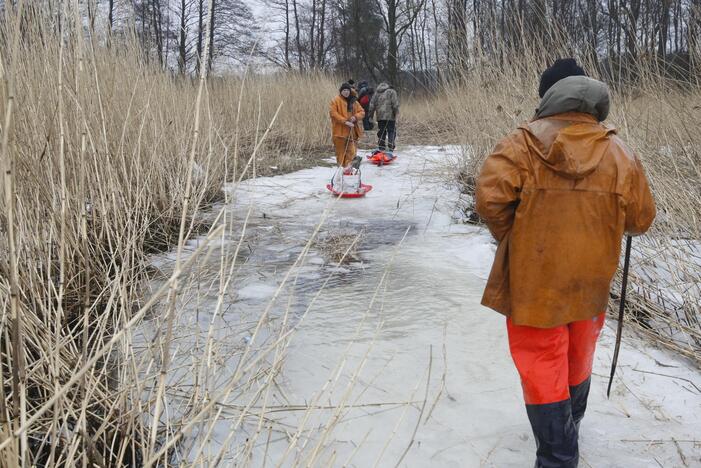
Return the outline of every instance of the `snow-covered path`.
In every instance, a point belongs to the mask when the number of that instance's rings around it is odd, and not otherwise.
[[[296,439],[289,454],[290,438],[273,432],[268,443],[253,452],[251,465],[289,466],[293,454],[315,466],[396,466],[424,467],[532,467],[535,448],[522,401],[520,385],[507,348],[504,318],[478,305],[495,248],[487,231],[453,220],[458,192],[445,183],[455,148],[417,147],[404,149],[395,164],[381,168],[363,164],[363,179],[375,187],[364,199],[334,200],[323,187],[331,175],[331,168],[316,168],[282,176],[250,180],[233,189],[237,199],[230,213],[241,219],[251,207],[252,229],[257,231],[245,268],[236,280],[237,303],[250,311],[261,310],[321,219],[326,219],[318,235],[321,240],[361,235],[357,260],[341,267],[316,298],[319,288],[335,268],[323,254],[323,249],[313,247],[295,276],[284,305],[292,305],[298,324],[285,358],[275,398],[295,407],[314,407],[313,411],[277,411],[276,423],[310,436]],[[610,401],[604,397],[615,332],[612,321],[605,329],[596,355],[589,408],[581,429],[581,466],[608,467],[701,466],[701,373],[682,360],[626,334]],[[226,425],[215,431],[214,441],[226,439]],[[315,296],[313,306],[303,314]]]

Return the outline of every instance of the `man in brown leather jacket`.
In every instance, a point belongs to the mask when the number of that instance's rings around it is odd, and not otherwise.
[[[559,60],[542,74],[539,93],[541,101],[534,118],[500,141],[485,161],[478,179],[476,198],[477,209],[499,244],[482,303],[506,316],[510,350],[521,379],[527,412],[537,444],[537,467],[576,467],[578,462],[578,429],[586,407],[595,345],[603,323],[611,282],[617,268],[623,234],[640,235],[649,228],[655,216],[654,202],[639,159],[604,121],[609,111],[608,89],[604,83],[587,77],[573,59]]]

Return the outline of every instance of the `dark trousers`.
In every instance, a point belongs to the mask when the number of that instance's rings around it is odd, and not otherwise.
[[[366,114],[363,120],[363,126],[365,131],[369,131],[373,129],[374,128],[374,124],[370,118],[369,113],[367,109],[365,109]]]
[[[378,120],[378,130],[377,134],[378,138],[378,149],[384,151],[386,148],[390,151],[394,151],[395,147],[396,129],[396,124],[394,120]]]

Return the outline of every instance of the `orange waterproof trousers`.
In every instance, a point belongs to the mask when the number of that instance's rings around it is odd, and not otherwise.
[[[592,371],[593,358],[597,340],[603,325],[605,314],[603,313],[591,319],[579,321],[552,328],[539,328],[515,325],[507,318],[507,329],[511,354],[521,379],[526,405],[539,405],[563,401],[570,398],[570,387],[574,387],[589,379]]]
[[[352,138],[340,137],[333,137],[333,141],[335,149],[336,158],[338,166],[346,167],[350,165],[357,152],[356,144]]]

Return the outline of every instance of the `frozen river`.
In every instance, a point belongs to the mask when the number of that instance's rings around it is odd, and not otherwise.
[[[198,424],[183,446],[182,460],[200,459],[202,466],[215,463],[260,466],[290,466],[531,467],[536,450],[523,405],[519,381],[508,352],[504,318],[478,305],[495,248],[487,231],[455,220],[458,191],[447,183],[446,171],[453,170],[456,148],[405,147],[394,164],[382,168],[363,164],[363,180],[375,188],[363,199],[334,199],[324,188],[333,171],[325,166],[280,176],[250,180],[228,189],[233,201],[225,210],[233,228],[207,255],[184,295],[176,330],[176,347],[169,403],[172,415],[185,410],[188,390],[196,380],[212,395],[229,382],[248,344],[251,356],[282,335],[284,344],[265,356],[271,376],[226,393],[211,412],[213,424]],[[625,336],[611,398],[604,397],[614,335],[613,321],[605,328],[595,360],[589,409],[580,429],[581,466],[606,467],[701,466],[701,376],[691,365],[630,335]],[[166,254],[154,262],[167,273],[171,258]],[[338,252],[348,248],[350,259],[338,266]],[[265,326],[255,335],[255,323],[265,313]],[[159,326],[155,321],[144,329],[147,337]],[[207,365],[193,355],[214,355]],[[228,267],[238,246],[237,265]]]

